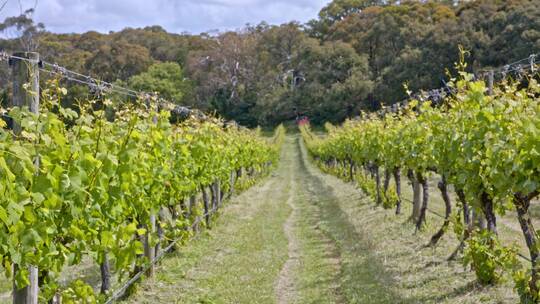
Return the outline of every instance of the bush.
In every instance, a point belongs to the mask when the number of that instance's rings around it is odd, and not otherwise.
[[[391,209],[395,207],[397,205],[398,199],[396,189],[394,185],[390,185],[385,193],[383,193],[383,208],[387,209]]]
[[[519,262],[517,259],[517,250],[516,246],[506,247],[501,245],[497,239],[496,235],[486,230],[476,232],[467,242],[464,257],[464,265],[470,265],[475,272],[477,278],[480,283],[485,285],[490,284],[496,284],[502,280],[506,271],[515,271],[519,266]]]

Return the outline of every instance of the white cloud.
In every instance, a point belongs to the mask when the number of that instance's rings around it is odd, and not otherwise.
[[[96,30],[102,32],[117,31],[125,27],[142,27],[150,25],[160,25],[172,32],[179,32],[188,31],[194,33],[215,29],[234,29],[242,27],[247,23],[256,24],[263,21],[273,24],[279,24],[294,20],[304,22],[316,17],[318,12],[329,0],[277,0],[273,1],[255,0],[39,0],[34,17],[36,21],[43,22],[49,30],[56,32],[82,32],[90,30]],[[8,0],[8,4],[0,13],[0,20],[19,13],[19,1],[27,8],[33,7],[35,0]]]

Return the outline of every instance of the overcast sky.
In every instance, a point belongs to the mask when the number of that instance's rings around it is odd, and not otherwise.
[[[316,17],[318,12],[329,0],[37,0],[37,7],[34,17],[36,21],[43,22],[48,30],[55,32],[84,32],[90,30],[96,30],[101,32],[116,31],[126,27],[142,27],[150,25],[162,25],[167,31],[180,33],[185,31],[197,34],[205,31],[218,29],[223,30],[240,28],[247,23],[256,24],[264,20],[271,24],[279,24],[294,20],[304,22]],[[0,21],[9,16],[19,15],[21,2],[24,9],[33,7],[36,0],[7,0],[7,5],[0,12]],[[0,0],[1,6],[6,0]]]

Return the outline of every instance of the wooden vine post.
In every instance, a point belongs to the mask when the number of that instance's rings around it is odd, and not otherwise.
[[[155,268],[153,262],[157,254],[156,251],[158,245],[152,247],[151,240],[151,236],[156,232],[156,228],[159,223],[156,223],[156,214],[152,211],[149,217],[149,225],[146,232],[144,246],[144,253],[150,264],[149,268],[147,269],[146,274],[149,277],[153,277],[155,272]],[[158,117],[154,115],[152,119],[153,123],[157,125]]]
[[[144,252],[145,256],[151,264],[146,273],[147,277],[151,277],[154,275],[155,269],[154,265],[152,263],[155,257],[155,247],[151,245],[151,240],[150,242],[151,235],[155,232],[156,228],[156,218],[155,214],[151,214],[149,220],[150,224],[145,235],[144,244]]]
[[[212,212],[214,212],[220,207],[221,203],[221,195],[222,197],[221,190],[221,183],[219,179],[216,179],[212,184],[210,188],[212,197],[211,199],[212,203]]]
[[[191,195],[189,199],[189,207],[188,216],[190,219],[193,214],[196,207],[198,195],[193,194],[195,195]],[[192,227],[194,234],[197,234],[199,231],[199,226],[198,217],[197,217],[193,219],[195,223]]]
[[[163,208],[160,208],[158,215],[157,223],[156,224],[158,241],[155,247],[155,256],[159,256],[161,253],[162,249],[162,245],[164,238],[164,233],[163,226],[162,226],[165,221],[165,212]]]
[[[111,278],[110,263],[108,258],[108,254],[105,252],[103,253],[102,262],[100,263],[101,283],[100,291],[103,295],[104,294],[111,288]]]
[[[24,107],[28,107],[31,112],[38,113],[39,109],[39,98],[40,94],[39,85],[39,54],[32,52],[19,52],[14,54],[10,61],[12,71],[13,91],[13,96],[11,106]],[[29,284],[25,287],[19,289],[14,279],[13,284],[13,304],[37,304],[39,288],[38,281],[38,268],[34,266],[28,266],[29,278]],[[23,128],[18,124],[14,122],[13,129],[16,134],[20,134]],[[14,264],[14,274],[18,272],[20,268]],[[39,160],[37,157],[34,164],[39,167]]]
[[[413,207],[411,216],[411,220],[415,222],[416,223],[420,217],[421,205],[421,186],[416,176],[412,170],[407,171],[407,177],[408,177],[411,183],[413,191]]]
[[[488,95],[493,95],[494,77],[494,71],[492,70],[490,70],[488,74]]]
[[[157,220],[155,214],[151,215],[154,217],[154,225],[157,232],[157,236],[158,238],[157,243],[154,248],[154,257],[149,261],[153,261],[154,258],[160,255],[162,248],[162,244],[164,237],[164,233],[162,225],[165,221],[165,217],[164,213],[165,211],[163,207],[160,207],[159,211],[158,212],[158,216]],[[152,119],[153,123],[153,124],[157,125],[158,123],[158,116],[154,115]],[[152,271],[148,273],[148,276],[152,276],[154,271],[154,266],[152,266],[151,265]]]
[[[230,185],[229,193],[229,197],[233,197],[231,196],[234,195],[235,181],[235,172],[233,169],[230,173],[229,183]]]
[[[497,234],[496,223],[496,217],[493,210],[493,202],[491,198],[485,190],[481,195],[481,212],[477,212],[473,210],[473,222],[476,224],[474,225],[482,230],[487,229],[493,233]],[[488,90],[487,94],[490,96],[493,95],[494,81],[494,71],[490,70],[488,73]]]

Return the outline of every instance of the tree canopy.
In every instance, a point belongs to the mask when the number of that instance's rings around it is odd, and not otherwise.
[[[438,88],[448,81],[458,54],[458,45],[469,51],[468,64],[471,71],[500,66],[524,58],[540,50],[540,7],[536,1],[527,0],[421,1],[334,0],[322,9],[317,18],[305,24],[293,22],[277,26],[262,22],[236,31],[197,35],[169,33],[159,26],[136,29],[130,28],[106,34],[91,32],[80,34],[56,34],[45,31],[42,24],[34,24],[29,15],[7,18],[0,26],[0,30],[16,33],[8,39],[0,39],[0,48],[9,51],[25,50],[29,44],[39,51],[43,59],[110,82],[120,81],[137,90],[159,91],[165,97],[185,105],[216,112],[225,117],[249,126],[272,125],[305,114],[318,124],[326,121],[339,122],[356,115],[362,110],[372,110],[401,101],[406,97],[404,83],[413,91]],[[9,96],[9,76],[5,67],[0,72],[3,95]]]
[[[159,92],[160,96],[174,102],[181,102],[186,94],[189,94],[191,87],[190,83],[184,76],[183,70],[178,63],[170,62],[162,62],[153,64],[146,72],[131,77],[128,82],[130,87],[134,88],[135,90],[149,92]]]

